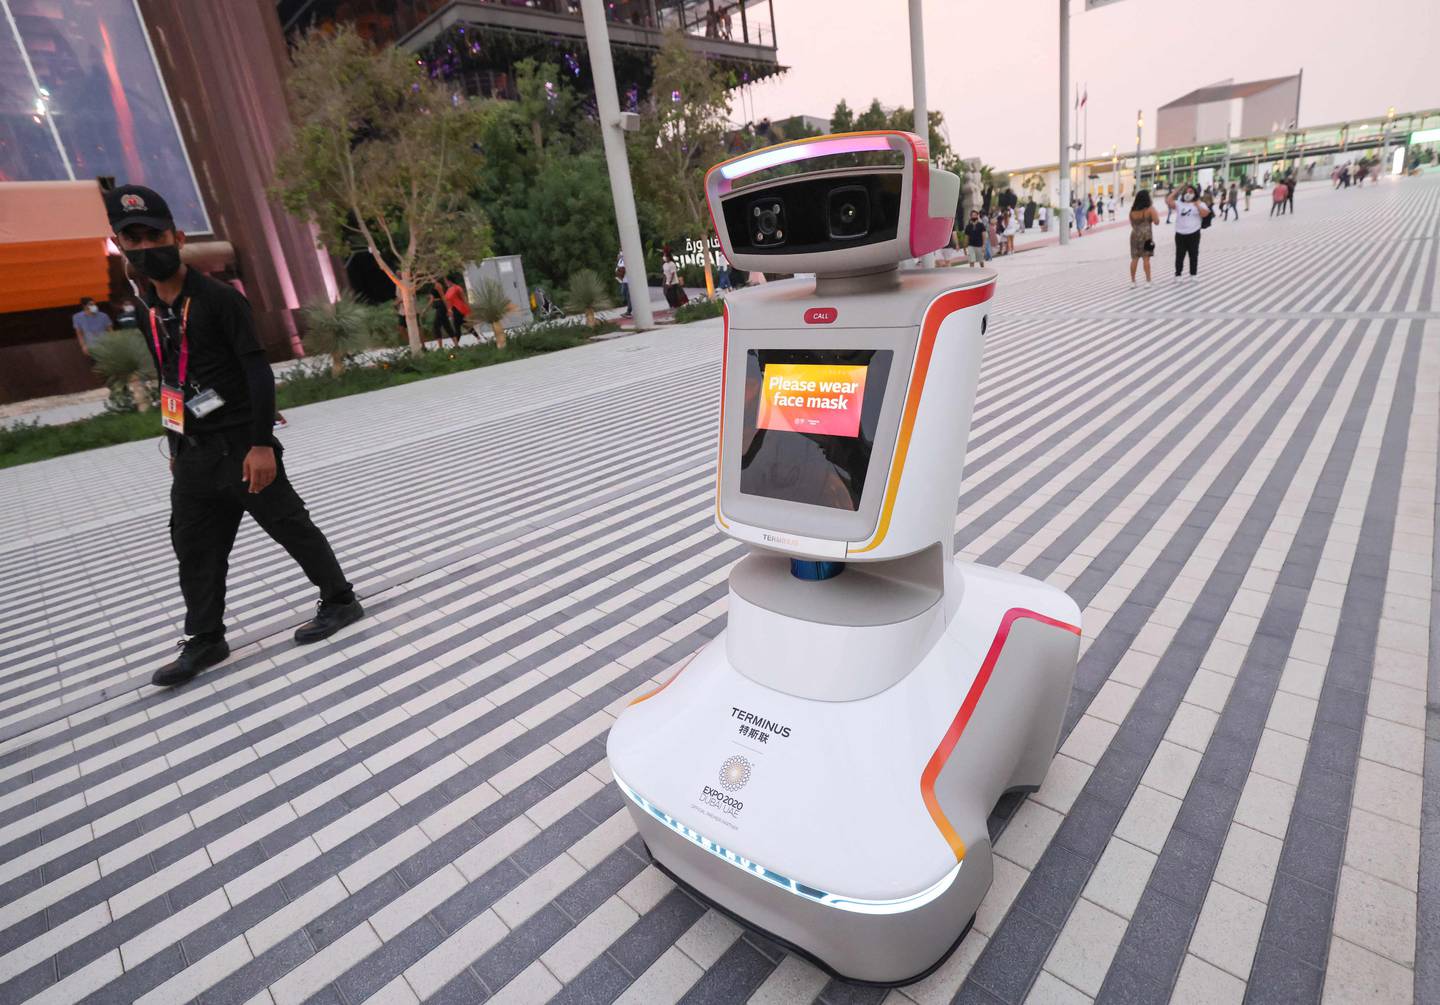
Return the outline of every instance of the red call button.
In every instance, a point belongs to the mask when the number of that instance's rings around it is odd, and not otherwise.
[[[824,307],[815,307],[807,310],[803,317],[805,324],[831,324],[837,320],[838,314],[836,308]]]

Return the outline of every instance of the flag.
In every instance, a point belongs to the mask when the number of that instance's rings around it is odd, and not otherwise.
[[[1078,82],[1076,85],[1076,90],[1075,109],[1078,110],[1080,106],[1080,88]]]
[[[1078,107],[1083,108],[1086,104],[1088,100],[1088,84],[1084,93],[1080,99]]]

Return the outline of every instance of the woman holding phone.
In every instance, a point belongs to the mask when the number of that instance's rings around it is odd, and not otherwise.
[[[1167,205],[1175,214],[1175,275],[1178,280],[1182,274],[1182,268],[1187,257],[1189,261],[1189,275],[1193,278],[1197,277],[1199,245],[1203,220],[1210,215],[1210,209],[1199,197],[1195,185],[1187,183],[1172,191],[1166,196]]]

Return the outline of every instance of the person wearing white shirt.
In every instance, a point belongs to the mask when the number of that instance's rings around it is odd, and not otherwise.
[[[1199,199],[1196,187],[1192,184],[1186,184],[1171,190],[1166,198],[1167,205],[1175,214],[1175,275],[1178,279],[1182,273],[1182,267],[1187,257],[1189,262],[1189,273],[1192,278],[1197,275],[1199,246],[1203,219],[1211,213],[1210,209]]]

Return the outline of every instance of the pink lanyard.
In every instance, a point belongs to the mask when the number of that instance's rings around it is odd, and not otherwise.
[[[180,349],[177,372],[177,382],[180,387],[184,388],[188,367],[188,340],[186,332],[191,301],[188,297],[182,310],[180,328]],[[155,310],[151,308],[149,312],[152,332],[152,338],[157,362],[160,366],[160,375],[162,383],[164,379],[163,368],[163,355],[161,347],[161,342],[158,336],[158,327]]]

